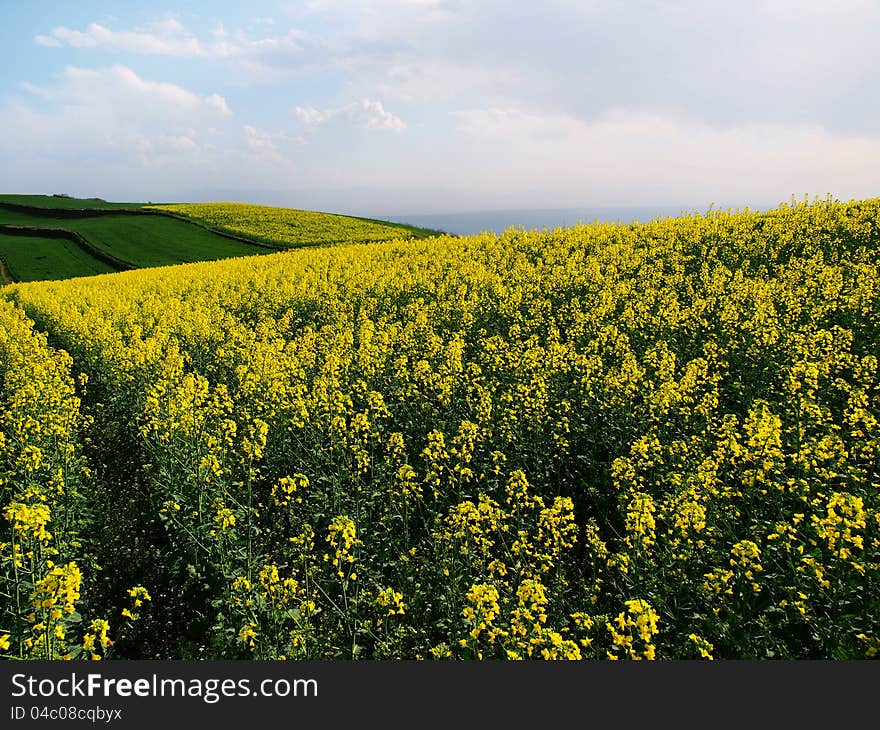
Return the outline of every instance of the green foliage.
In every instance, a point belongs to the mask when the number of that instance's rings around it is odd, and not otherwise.
[[[98,215],[90,217],[60,218],[35,214],[26,210],[0,208],[0,224],[39,229],[60,229],[78,234],[86,242],[84,247],[71,239],[5,235],[0,227],[0,255],[5,261],[14,280],[21,281],[61,279],[118,271],[120,267],[141,268],[253,255],[268,253],[265,248],[220,236],[201,227],[158,215]],[[102,261],[101,254],[110,257]]]
[[[95,198],[78,198],[61,195],[51,196],[43,195],[1,194],[0,203],[39,208],[69,210],[101,210],[138,209],[142,207],[142,203],[114,203]]]
[[[221,237],[202,228],[169,218],[148,215],[136,216],[127,215],[77,219],[65,222],[64,227],[77,232],[95,247],[138,268],[172,265],[182,263],[213,260],[266,253],[265,249],[242,242]]]
[[[13,279],[22,282],[70,278],[80,276],[89,276],[113,272],[115,268],[91,255],[71,240],[60,238],[46,238],[35,236],[13,236],[0,233],[0,256],[6,264]]]

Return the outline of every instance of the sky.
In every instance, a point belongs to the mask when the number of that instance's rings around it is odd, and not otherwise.
[[[238,200],[374,216],[496,209],[674,205],[690,208],[764,206],[806,196],[860,198],[880,196],[880,46],[874,37],[880,24],[880,0],[681,0],[471,0],[340,0],[113,3],[96,1],[0,0],[0,192],[54,193],[132,201]]]

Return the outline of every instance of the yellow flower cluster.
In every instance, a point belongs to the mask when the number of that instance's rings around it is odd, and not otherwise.
[[[655,532],[656,524],[654,516],[656,509],[650,495],[644,493],[636,492],[627,507],[627,511],[625,527],[628,542],[631,548],[637,550],[648,550],[655,541]]]
[[[308,487],[309,483],[308,477],[302,474],[294,474],[296,475],[282,477],[272,489],[272,495],[275,506],[289,506],[292,500],[300,504],[303,502],[302,491]],[[300,492],[299,496],[296,492]]]
[[[131,621],[135,621],[140,618],[140,614],[138,610],[142,607],[144,603],[152,600],[150,595],[146,588],[142,586],[135,586],[127,591],[128,596],[132,605],[121,610],[121,615]]]
[[[643,659],[652,660],[656,658],[656,648],[653,642],[655,636],[658,632],[658,615],[647,601],[640,599],[625,601],[625,610],[619,613],[615,619],[607,623],[606,627],[610,634],[613,646],[608,652],[608,659],[628,658],[636,660]]]
[[[78,598],[82,576],[78,567],[72,562],[62,567],[57,566],[51,568],[47,575],[36,583],[31,599],[37,608],[52,608],[59,604],[64,613],[71,614],[75,611],[75,603]]]
[[[109,625],[107,621],[102,619],[97,619],[92,621],[84,636],[82,647],[84,651],[88,653],[91,660],[101,660],[101,655],[97,653],[98,647],[105,652],[113,643],[108,634],[109,630]]]
[[[694,644],[699,654],[700,658],[711,660],[714,658],[711,652],[712,652],[714,648],[712,644],[705,639],[691,632],[688,637],[690,641]]]
[[[33,505],[29,505],[18,502],[13,502],[4,509],[4,518],[12,524],[13,531],[19,535],[21,539],[48,543],[51,539],[51,535],[46,529],[46,525],[51,521],[51,513],[49,507],[45,504],[38,503]]]
[[[818,536],[827,542],[828,550],[843,560],[849,560],[853,555],[853,551],[861,551],[864,546],[863,536],[859,532],[865,530],[867,517],[862,497],[850,494],[834,492],[828,499],[825,516],[813,515],[812,520]]]
[[[356,526],[353,520],[343,514],[336,517],[330,522],[326,539],[333,551],[332,555],[325,554],[324,559],[329,560],[335,569],[339,578],[347,578],[351,580],[356,580],[357,576],[352,567],[355,561],[354,551],[359,543],[356,534]]]
[[[388,616],[401,615],[405,614],[403,599],[403,594],[389,587],[380,591],[377,597],[376,602],[379,607],[386,610]]]
[[[462,615],[469,626],[469,637],[476,642],[485,630],[489,643],[494,643],[498,633],[491,627],[500,611],[498,590],[491,584],[475,584],[468,590],[466,597],[469,605],[462,611]],[[463,638],[462,642],[465,646],[467,643]]]

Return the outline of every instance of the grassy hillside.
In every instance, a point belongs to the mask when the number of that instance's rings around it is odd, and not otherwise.
[[[0,258],[5,263],[7,275],[14,281],[27,282],[54,279],[64,279],[112,272],[117,269],[89,254],[74,242],[66,239],[30,236],[26,237],[7,235],[0,233]]]
[[[4,258],[13,278],[20,281],[40,279],[61,279],[127,268],[141,268],[262,254],[268,252],[265,247],[221,236],[200,226],[157,214],[113,215],[111,210],[84,217],[55,217],[23,208],[0,207],[0,235],[4,226],[70,231],[81,236],[86,245],[79,245],[74,241],[57,238],[37,238],[32,245],[30,237],[6,236],[0,258]],[[30,251],[41,258],[31,263],[26,262]],[[106,254],[107,261],[100,261],[101,254]],[[114,268],[113,261],[119,262]]]
[[[201,227],[163,216],[144,215],[140,216],[112,216],[77,219],[65,222],[65,227],[77,232],[97,248],[140,268],[261,254],[268,252],[264,248],[219,236]]]
[[[69,231],[71,240],[52,246],[53,237],[45,237],[33,245],[41,258],[29,264],[26,259],[29,248],[26,239],[13,238],[2,245],[0,260],[6,260],[6,270],[0,270],[0,280],[12,277],[17,280],[56,279],[89,275],[103,271],[150,267],[264,254],[268,248],[285,248],[346,242],[370,242],[428,237],[437,233],[403,225],[314,212],[240,204],[223,204],[148,206],[134,203],[108,203],[102,200],[32,195],[0,195],[0,225]]]
[[[783,206],[767,214],[715,213],[636,225],[596,225],[556,230],[304,249],[263,256],[5,288],[14,305],[0,309],[0,399],[17,407],[0,411],[2,495],[20,550],[37,556],[16,575],[7,567],[8,594],[32,595],[33,576],[45,574],[44,555],[58,566],[81,566],[80,626],[65,614],[0,602],[0,619],[13,656],[46,658],[67,651],[145,658],[416,658],[509,659],[858,658],[880,653],[880,227],[880,201]],[[115,646],[101,644],[85,621],[107,616]],[[67,353],[53,352],[20,311]],[[36,624],[53,645],[32,642]],[[123,610],[142,616],[134,626],[121,620]],[[89,375],[82,402],[75,375]],[[15,564],[8,541],[0,567]]]
[[[198,204],[147,206],[151,209],[161,210],[190,219],[213,229],[223,231],[282,248],[288,248],[320,244],[374,242],[396,239],[413,239],[434,236],[437,232],[405,225],[354,217],[284,208],[236,203],[206,203]]]
[[[143,204],[139,203],[113,203],[95,198],[77,198],[58,196],[42,195],[0,194],[0,204],[8,204],[41,208],[65,210],[102,210],[125,209],[140,209]]]
[[[31,226],[51,228],[58,227],[71,220],[76,219],[62,218],[54,218],[50,216],[40,215],[36,215],[25,208],[9,208],[0,206],[0,225]]]

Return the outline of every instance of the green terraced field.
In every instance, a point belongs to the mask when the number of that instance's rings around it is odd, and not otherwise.
[[[427,238],[438,233],[405,225],[325,213],[233,203],[151,206],[132,203],[108,203],[102,200],[33,195],[0,195],[0,235],[9,239],[0,255],[5,257],[8,271],[0,271],[0,281],[19,280],[59,279],[118,270],[153,267],[265,254],[273,249],[335,244],[347,242],[381,242],[391,240]],[[12,236],[2,230],[3,225],[38,230],[30,237]],[[31,262],[24,261],[31,249],[40,257]],[[56,234],[43,236],[40,229],[52,229]],[[26,243],[35,241],[30,249]]]
[[[0,225],[32,226],[37,227],[61,227],[62,221],[66,222],[72,219],[61,219],[35,215],[29,212],[25,209],[15,210],[8,208],[0,207]]]
[[[76,210],[93,209],[98,210],[121,209],[139,209],[144,204],[138,203],[121,203],[109,202],[95,198],[84,199],[41,195],[0,194],[0,203],[4,203],[25,206],[66,210]]]
[[[0,234],[0,257],[5,263],[9,273],[14,280],[25,282],[69,278],[107,273],[115,271],[110,265],[96,258],[81,248],[74,242],[66,239],[29,236],[16,236]]]
[[[0,225],[10,225],[33,228],[61,229],[77,233],[93,247],[135,268],[153,267],[260,254],[268,252],[265,248],[217,235],[200,226],[160,215],[101,215],[79,218],[58,218],[34,214],[25,210],[15,210],[0,207]],[[76,269],[72,260],[63,275],[53,275],[47,278],[64,278],[96,273],[91,265]],[[76,260],[83,261],[94,258],[88,251],[78,247],[74,242],[51,238],[59,244],[63,241],[68,249],[78,248],[80,254]],[[10,263],[13,277],[21,281],[34,280],[18,275],[18,269]],[[106,264],[101,264],[101,272],[108,270]]]
[[[64,227],[77,232],[95,247],[138,268],[160,266],[254,255],[269,252],[265,248],[220,236],[201,227],[167,217],[147,215],[140,216],[122,215],[77,219],[64,222]]]

